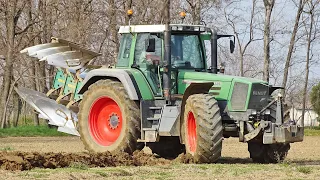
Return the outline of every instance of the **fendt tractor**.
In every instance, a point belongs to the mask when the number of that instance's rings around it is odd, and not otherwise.
[[[119,30],[121,37],[120,48],[115,66],[101,66],[93,65],[93,61],[100,55],[77,44],[58,38],[53,38],[51,43],[33,46],[25,49],[20,52],[57,67],[52,88],[45,94],[21,87],[15,87],[16,92],[39,113],[39,117],[47,120],[50,125],[58,126],[59,131],[79,136],[89,152],[116,152],[120,151],[131,153],[147,146],[155,153],[164,157],[175,157],[182,153],[190,153],[196,163],[207,163],[216,162],[221,155],[223,138],[238,137],[240,142],[248,143],[248,150],[253,161],[261,163],[274,163],[283,160],[286,156],[290,147],[290,143],[303,141],[304,129],[303,125],[289,119],[288,108],[280,94],[274,93],[279,87],[273,87],[263,80],[225,75],[217,66],[217,47],[218,39],[226,38],[230,39],[230,52],[234,50],[234,36],[218,34],[215,30],[202,25],[166,24],[164,25],[137,25],[121,26]],[[207,50],[205,46],[206,41],[211,43],[211,61],[207,63]]]

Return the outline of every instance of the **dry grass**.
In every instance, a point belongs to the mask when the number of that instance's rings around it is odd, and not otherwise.
[[[98,168],[92,168],[86,169],[74,167],[61,169],[36,169],[25,172],[16,172],[0,171],[2,178],[9,179],[89,179],[181,179],[185,180],[192,179],[232,179],[237,178],[237,180],[248,179],[317,179],[320,175],[320,167],[317,165],[302,165],[294,163],[275,164],[267,165],[247,163],[242,164],[193,164],[189,165],[181,164],[177,164],[161,166],[154,166],[150,167],[146,166],[138,167],[120,167]]]
[[[304,142],[292,144],[287,160],[280,164],[271,164],[267,165],[259,164],[253,164],[249,157],[246,143],[239,143],[237,138],[224,139],[222,157],[217,164],[175,164],[159,166],[123,167],[95,168],[90,168],[81,164],[74,164],[68,168],[58,169],[34,169],[30,171],[18,172],[0,171],[0,179],[64,179],[181,179],[186,180],[190,179],[194,180],[199,179],[235,179],[239,180],[246,179],[319,179],[320,175],[320,137],[314,136],[306,136]],[[0,138],[0,146],[1,150],[25,151],[32,151],[47,152],[52,151],[59,152],[63,151],[68,152],[80,152],[85,151],[79,138],[73,137],[46,137],[16,138]]]

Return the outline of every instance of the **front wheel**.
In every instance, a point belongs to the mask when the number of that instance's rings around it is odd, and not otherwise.
[[[188,98],[185,106],[183,124],[184,133],[183,137],[185,142],[186,152],[192,155],[196,163],[210,163],[215,162],[219,159],[221,155],[223,135],[223,129],[221,119],[220,110],[217,101],[211,95],[205,94],[196,94],[189,97]]]
[[[250,154],[250,158],[256,163],[275,163],[282,162],[286,157],[290,148],[290,144],[283,143],[275,144],[263,144],[260,142],[248,142],[248,150]]]
[[[139,109],[137,103],[129,99],[129,98],[125,89],[121,83],[117,81],[107,80],[100,80],[90,86],[88,90],[85,93],[81,102],[78,115],[79,119],[79,128],[81,139],[84,144],[86,149],[92,152],[102,152],[111,151],[109,152],[122,151],[132,153],[137,147],[137,140],[140,135],[140,124]]]

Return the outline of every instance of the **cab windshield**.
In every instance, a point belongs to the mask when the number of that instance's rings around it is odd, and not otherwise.
[[[177,68],[180,69],[204,69],[204,60],[199,35],[174,34],[172,35],[171,36],[171,64],[173,69]]]

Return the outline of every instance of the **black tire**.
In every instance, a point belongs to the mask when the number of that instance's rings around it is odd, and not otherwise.
[[[281,162],[285,159],[290,148],[290,144],[285,144],[281,143],[277,144],[263,144],[259,142],[248,142],[248,150],[250,154],[250,158],[256,163],[277,163]]]
[[[179,138],[177,137],[167,137],[163,136],[165,137],[160,137],[160,141],[155,143],[147,143],[147,146],[151,149],[153,153],[155,153],[160,156],[164,158],[167,158],[172,159],[178,157],[178,155],[185,152],[185,146],[181,144]]]
[[[105,151],[114,152],[121,151],[129,153],[133,153],[137,147],[137,140],[140,136],[140,113],[138,104],[134,101],[130,100],[126,91],[122,84],[118,81],[106,80],[99,80],[99,81],[91,85],[88,90],[84,93],[82,101],[81,101],[78,115],[79,123],[79,129],[82,141],[86,149],[91,152],[107,152]],[[105,134],[106,130],[100,128],[100,121],[105,122],[109,133],[114,133],[113,141],[107,140]],[[114,109],[115,112],[111,112],[112,110],[107,111],[99,107],[111,107],[109,103],[113,103],[113,107],[108,109]],[[108,115],[109,111],[113,114]]]
[[[223,135],[223,130],[221,118],[220,111],[217,101],[211,95],[205,94],[196,94],[189,96],[186,102],[183,119],[183,124],[182,126],[184,135],[183,136],[186,149],[186,153],[193,155],[194,162],[199,163],[209,163],[216,162],[221,156],[222,145]]]

